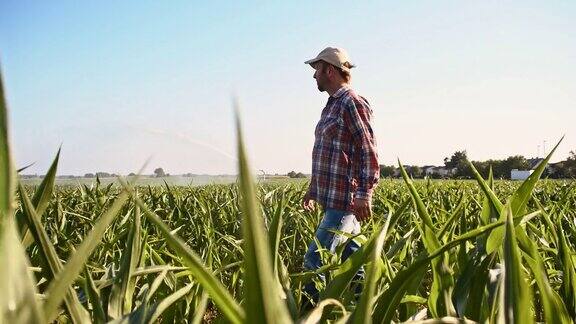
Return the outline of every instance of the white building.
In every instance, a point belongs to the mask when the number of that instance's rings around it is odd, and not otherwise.
[[[442,176],[445,177],[453,175],[456,171],[456,168],[437,167],[438,168],[435,168],[434,172],[437,173]]]
[[[436,168],[435,166],[431,166],[427,165],[428,166],[424,166],[421,168],[423,173],[426,175],[432,175],[434,173],[434,169]]]
[[[534,170],[524,170],[512,169],[511,172],[511,180],[525,180],[532,174]]]

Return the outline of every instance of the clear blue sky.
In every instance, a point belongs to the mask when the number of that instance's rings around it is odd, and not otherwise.
[[[553,160],[563,160],[576,145],[576,1],[361,1],[362,5],[336,1],[235,2],[153,1],[26,1],[4,0],[0,2],[0,57],[10,109],[13,149],[18,166],[37,162],[27,173],[45,173],[60,143],[63,147],[59,174],[81,174],[98,171],[126,173],[136,171],[152,155],[149,169],[159,166],[173,174],[189,172],[215,174],[236,172],[232,95],[239,96],[243,124],[253,167],[283,174],[291,170],[310,172],[313,130],[328,95],[317,92],[311,68],[302,63],[327,46],[344,46],[358,67],[353,70],[352,86],[372,103],[381,164],[393,164],[398,156],[405,164],[441,164],[445,156],[464,148],[472,159],[504,158],[515,153],[534,157],[545,139],[549,148],[565,133],[566,138]]]

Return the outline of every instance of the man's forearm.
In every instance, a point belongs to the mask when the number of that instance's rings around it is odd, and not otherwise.
[[[373,191],[379,180],[379,166],[378,159],[375,146],[371,141],[367,141],[369,144],[366,149],[361,156],[362,156],[360,163],[361,167],[360,171],[359,184],[358,188],[355,195],[356,198],[371,199]]]

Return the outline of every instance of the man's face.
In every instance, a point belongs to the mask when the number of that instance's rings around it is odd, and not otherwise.
[[[312,65],[315,70],[315,72],[313,76],[316,81],[318,89],[320,92],[326,91],[326,85],[328,84],[329,80],[327,73],[328,72],[326,68],[322,62],[318,62]]]

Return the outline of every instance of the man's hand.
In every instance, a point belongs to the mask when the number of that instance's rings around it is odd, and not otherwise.
[[[303,200],[302,204],[303,208],[307,211],[313,211],[315,206],[314,205],[314,201],[310,196],[309,192],[307,192],[304,197]]]
[[[372,215],[372,203],[370,199],[356,198],[354,202],[354,216],[355,214],[357,220],[360,222],[366,221],[370,219]]]

